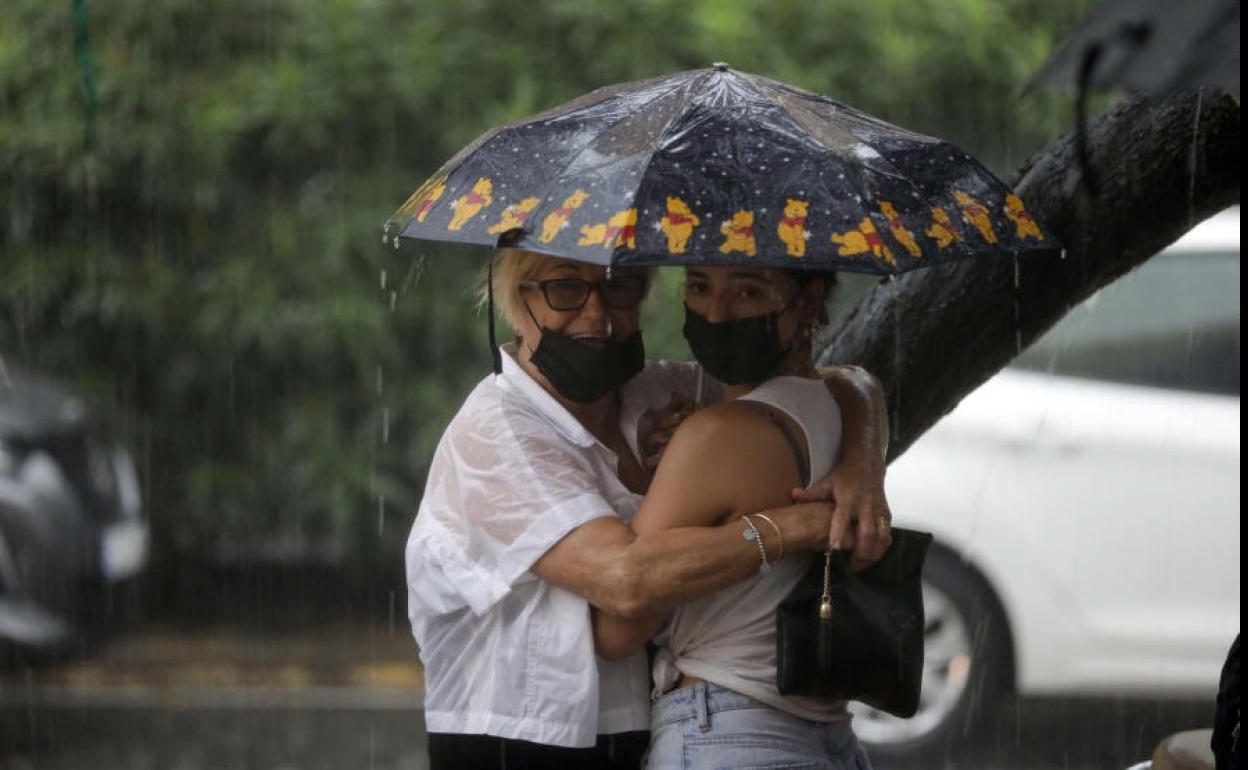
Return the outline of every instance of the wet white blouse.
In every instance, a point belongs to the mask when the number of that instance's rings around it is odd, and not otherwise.
[[[594,652],[589,603],[582,597],[539,580],[529,567],[572,529],[603,515],[630,521],[642,499],[618,481],[616,456],[516,364],[513,345],[503,346],[503,374],[486,377],[472,392],[441,438],[429,471],[425,492],[406,546],[409,618],[425,670],[425,719],[429,732],[493,735],[567,747],[593,746],[597,734],[648,729],[649,680],[644,652],[622,661],[600,661]],[[692,399],[697,377],[695,365],[653,362],[622,389],[622,425],[635,453],[638,422],[646,411],[664,406],[674,391]]]

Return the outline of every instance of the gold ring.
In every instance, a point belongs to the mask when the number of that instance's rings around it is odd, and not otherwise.
[[[888,520],[885,515],[879,515],[876,520],[877,524],[877,529],[882,530],[887,530],[890,525]]]

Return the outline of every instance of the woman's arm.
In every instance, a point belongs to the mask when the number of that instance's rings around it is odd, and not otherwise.
[[[742,538],[743,523],[735,522],[714,526],[694,525],[659,531],[636,532],[617,518],[603,516],[574,529],[544,553],[531,569],[539,578],[585,597],[592,605],[610,614],[631,619],[662,612],[757,574],[761,563],[757,545]],[[781,527],[785,553],[818,548],[825,539],[833,505],[823,502],[793,505],[781,504],[763,511]],[[779,554],[780,546],[770,529],[764,533],[769,558]]]
[[[545,553],[532,568],[540,578],[584,596],[597,610],[595,623],[601,654],[626,654],[652,635],[669,609],[755,575],[761,563],[756,543],[741,538],[744,527],[739,521],[724,523],[739,484],[747,495],[777,486],[754,481],[754,474],[792,474],[787,485],[799,484],[787,442],[764,418],[737,405],[721,405],[712,411],[722,419],[707,420],[708,409],[691,417],[664,450],[664,461],[631,528],[611,517],[600,518],[576,528]],[[832,500],[835,493],[842,495],[841,512],[852,520],[875,519],[860,512],[878,512],[882,494],[883,450],[888,438],[882,392],[877,380],[858,367],[837,367],[824,375],[843,412],[844,434],[841,468],[812,489],[814,500]],[[767,498],[751,510],[764,511],[781,527],[786,554],[826,547],[834,503],[818,502],[788,507],[787,500]],[[770,559],[781,553],[769,527],[762,528]],[[623,619],[626,623],[601,622],[605,615]],[[776,465],[759,464],[760,458],[770,458]],[[677,447],[677,456],[668,461],[670,448]],[[722,420],[725,408],[735,420]],[[761,441],[775,444],[763,452]]]
[[[539,578],[583,596],[596,608],[628,618],[664,611],[759,573],[759,546],[740,537],[745,524],[724,522],[736,484],[748,485],[748,473],[735,473],[724,454],[746,444],[724,441],[724,424],[713,424],[703,411],[686,421],[668,450],[677,449],[673,457],[665,458],[631,527],[612,517],[597,518],[574,529],[539,558],[532,568]],[[792,505],[783,496],[760,499],[754,510],[765,510],[781,529],[786,554],[819,547],[826,539],[832,504],[823,502]],[[782,436],[765,419],[743,407],[726,404],[715,409],[733,409],[761,424],[763,434],[753,448],[758,458],[748,464],[752,472],[768,466],[763,457],[786,459],[791,464],[791,450]],[[763,534],[770,558],[780,553],[780,546],[770,531]]]
[[[574,527],[532,563],[529,570],[548,583],[570,590],[609,614],[631,617],[660,612],[755,575],[760,563],[757,545],[741,538],[741,525],[719,526],[731,497],[728,485],[740,481],[715,454],[739,443],[740,436],[725,428],[705,416],[717,410],[738,410],[763,426],[766,439],[777,447],[770,453],[792,464],[791,452],[782,435],[764,419],[741,405],[725,404],[695,414],[681,429],[681,466],[659,471],[634,522],[635,530],[614,516],[600,516]],[[783,530],[784,548],[790,552],[815,548],[825,540],[833,505],[824,501],[793,506],[784,495],[759,504],[754,510],[765,509]],[[662,494],[664,509],[685,514],[684,518],[670,518],[662,527],[647,525],[657,504],[656,490],[674,490]],[[777,555],[781,548],[774,535],[767,536],[770,552]],[[540,478],[557,471],[544,462]],[[586,477],[582,483],[588,487],[595,483]],[[705,444],[705,452],[693,446]]]
[[[855,366],[840,366],[820,370],[827,385],[841,409],[843,422],[842,449],[837,462],[830,474],[807,489],[793,489],[793,499],[800,502],[826,500],[836,505],[827,540],[829,548],[853,547],[854,551],[851,563],[854,568],[862,568],[878,560],[891,544],[891,516],[884,490],[884,482],[889,431],[885,393],[879,381],[863,368]],[[879,527],[881,520],[887,526]]]
[[[672,437],[670,447],[659,446],[664,461],[632,526],[640,534],[663,532],[666,527],[708,525],[762,490],[777,488],[771,480],[795,472],[786,446],[766,448],[761,444],[778,439],[778,433],[751,415],[732,407],[715,410],[715,420],[692,420]],[[858,569],[879,560],[891,542],[889,513],[883,487],[888,431],[885,394],[878,380],[860,367],[847,366],[822,370],[826,384],[842,411],[842,453],[833,471],[809,489],[793,488],[794,499],[825,500],[836,504],[826,539],[800,548],[854,546],[853,565]],[[595,644],[600,655],[610,658],[627,656],[639,648],[662,626],[666,612],[633,612],[623,616],[594,611]],[[743,525],[735,520],[727,526],[730,541],[754,544],[740,537]],[[763,494],[754,504],[778,505]],[[728,585],[750,576],[751,572],[722,583]],[[701,484],[688,484],[687,479],[699,479]],[[689,598],[704,595],[699,589]],[[845,535],[852,523],[856,530]],[[882,515],[885,527],[878,527]]]
[[[796,502],[828,501],[836,505],[827,540],[828,548],[853,548],[852,565],[855,569],[865,567],[879,559],[891,543],[888,527],[878,528],[880,520],[891,525],[891,516],[884,490],[885,462],[889,437],[886,397],[880,381],[861,366],[836,366],[819,370],[840,408],[843,426],[840,458],[831,472],[808,489],[795,486],[792,495]],[[676,396],[670,404],[655,415],[653,431],[642,439],[645,467],[652,472],[657,466],[675,429],[691,412],[690,404]]]
[[[757,546],[740,538],[740,531],[698,526],[668,533],[634,533],[616,514],[618,501],[607,500],[608,478],[578,445],[552,429],[547,421],[531,411],[478,409],[454,420],[438,445],[413,533],[422,535],[414,552],[409,541],[409,567],[414,560],[443,576],[447,594],[431,604],[430,611],[445,612],[467,606],[478,615],[488,611],[516,585],[531,579],[533,575],[573,592],[616,614],[635,615],[668,608],[749,577],[758,567]],[[777,512],[777,522],[785,521],[787,548],[809,547],[825,536],[832,505],[823,502]]]
[[[730,404],[702,412],[686,421],[674,435],[645,500],[632,524],[640,538],[656,535],[668,536],[692,527],[727,529],[729,538],[754,550],[749,571],[737,580],[756,574],[761,563],[757,542],[743,539],[746,526],[739,520],[742,514],[766,510],[782,532],[785,553],[797,553],[824,542],[825,532],[811,532],[814,536],[793,537],[794,523],[784,515],[787,511],[770,509],[784,505],[788,487],[798,480],[798,471],[785,437],[764,418],[740,405]],[[625,617],[595,611],[594,628],[597,652],[606,658],[621,657],[638,650],[660,627],[666,615],[660,612]],[[777,534],[766,522],[757,522],[770,560],[776,560],[782,552]]]
[[[756,575],[761,563],[757,544],[742,537],[744,525],[738,520],[715,526],[689,526],[636,533],[617,518],[603,517],[576,528],[545,553],[531,569],[539,578],[585,597],[593,607],[597,653],[608,659],[624,657],[640,648],[657,631],[670,609]],[[820,502],[763,510],[781,528],[785,554],[817,548],[825,541],[832,505]],[[762,531],[769,561],[778,557],[782,550],[769,527]]]
[[[668,460],[666,438],[659,438],[657,448],[664,455],[667,470],[657,475],[631,530],[614,519],[599,519],[573,532],[548,553],[535,569],[542,578],[586,596],[597,609],[594,622],[601,655],[627,654],[657,630],[668,609],[755,575],[759,564],[756,544],[741,537],[744,525],[737,522],[712,526],[732,504],[731,488],[760,470],[759,456],[779,461],[766,472],[773,474],[792,469],[791,451],[777,431],[753,413],[730,405],[728,414],[737,416],[736,425],[722,419],[704,422],[705,412],[690,420],[697,430],[682,429],[678,455]],[[811,539],[812,527],[840,513],[843,528],[853,521],[874,533],[877,515],[888,513],[883,491],[883,460],[888,434],[884,395],[878,381],[861,367],[837,367],[821,372],[843,413],[843,451],[836,470],[806,492],[811,502],[828,501],[827,508],[785,507],[781,500],[759,505],[782,528],[785,553],[826,547],[829,527]],[[751,442],[776,442],[773,451],[744,453],[745,470],[734,470],[741,457],[722,456]],[[871,538],[857,541],[868,563],[875,561],[891,540],[886,532],[874,540],[874,555],[865,550]],[[623,619],[627,623],[603,622],[604,614]],[[748,440],[732,431],[745,429],[753,436]],[[769,557],[780,553],[778,545],[769,546]],[[752,488],[774,488],[762,483]]]

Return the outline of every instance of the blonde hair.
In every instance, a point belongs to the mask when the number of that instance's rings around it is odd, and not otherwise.
[[[494,301],[497,314],[503,318],[514,333],[518,333],[525,312],[521,292],[522,285],[536,277],[545,261],[559,257],[508,247],[500,247],[493,258],[493,279]],[[486,263],[479,273],[476,286],[477,304],[478,309],[488,309],[490,263]],[[653,284],[655,268],[649,267],[643,269],[647,280],[647,292]]]
[[[544,260],[552,258],[547,255],[502,246],[492,258],[494,300],[496,311],[507,323],[513,332],[518,332],[523,312],[521,293],[522,284],[533,279],[537,274]],[[488,309],[490,263],[486,262],[478,276],[476,288],[478,309]]]

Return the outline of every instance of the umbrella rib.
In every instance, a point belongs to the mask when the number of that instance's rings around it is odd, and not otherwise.
[[[857,123],[873,126],[889,131],[910,136],[918,140],[934,141],[936,138],[893,124],[846,104],[817,93],[806,91],[782,82],[751,74],[747,76],[761,93],[769,94],[776,91],[788,93],[798,99],[829,105]]]
[[[583,147],[564,164],[559,173],[552,178],[552,184],[563,178],[564,172],[578,161],[593,142],[592,141]],[[672,88],[663,91],[641,105],[642,109],[679,89],[684,87],[686,83],[675,84]],[[603,130],[599,132],[595,138],[602,136],[620,123],[633,117],[633,113],[627,113],[605,126]],[[676,118],[672,118],[660,136],[660,140],[665,135],[672,122]],[[612,98],[616,98],[619,94],[615,94]],[[650,157],[653,158],[653,152]]]
[[[618,97],[622,92],[651,83],[660,82],[667,78],[658,77],[650,79],[601,87],[570,101],[536,114],[515,121],[499,128],[498,132],[511,128],[517,128],[538,122],[564,116],[605,102],[609,99]],[[594,99],[595,95],[601,98]]]
[[[775,86],[764,78],[756,78],[760,82],[752,84],[792,121],[799,128],[827,153],[836,156],[836,150],[830,147],[813,134],[803,121],[793,114],[783,101],[774,96]],[[906,182],[913,188],[916,187],[912,179],[901,171],[893,162],[873,147],[869,142],[848,129],[841,129],[857,143],[870,148],[878,158],[887,164],[891,171],[866,167],[870,170],[885,174]],[[891,130],[907,133],[913,133],[882,121],[878,121]],[[842,104],[837,107],[852,117],[857,117],[854,111]],[[791,89],[795,98],[804,99],[804,95],[795,89]]]
[[[678,110],[672,115],[656,138],[655,145],[639,175],[639,183],[634,189],[629,201],[631,209],[636,202],[637,197],[641,189],[641,185],[647,177],[649,171],[654,162],[656,153],[662,147],[672,128],[683,114],[684,110]],[[687,85],[691,87],[696,86],[699,80],[705,80],[710,73],[699,72],[700,77],[690,81]],[[617,254],[621,247],[617,246],[615,250]]]
[[[922,198],[922,191],[910,175],[902,173],[893,161],[879,151],[870,143],[857,135],[847,131],[862,145],[871,149],[880,160],[887,164],[891,171],[863,164],[863,168],[869,172],[883,174],[894,178],[906,184],[917,198]],[[790,113],[787,107],[781,104],[780,109],[800,126],[802,125],[800,121]],[[834,155],[834,151],[824,145],[817,137],[811,136],[814,140],[824,147],[827,152]]]

